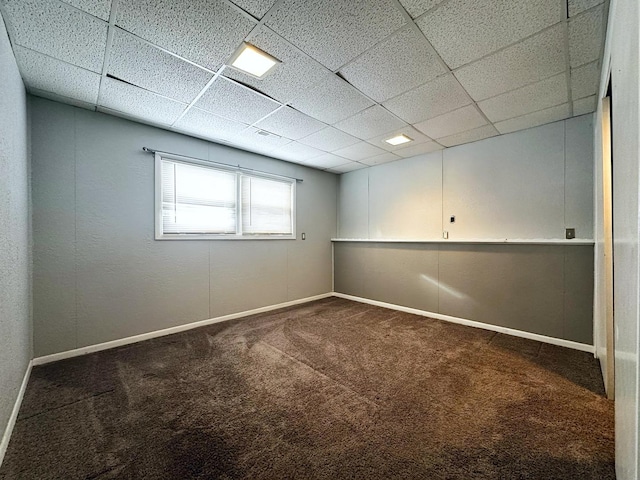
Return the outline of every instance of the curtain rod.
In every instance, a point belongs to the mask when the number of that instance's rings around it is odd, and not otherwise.
[[[174,153],[156,150],[148,147],[144,147],[141,149],[145,152],[155,154],[165,154],[183,158],[186,159],[197,160],[197,161],[209,163],[226,167],[232,167],[244,171],[259,173],[276,177],[284,178],[294,180],[297,182],[303,182],[303,179],[281,175],[254,169],[245,167],[241,167],[240,165],[232,165],[214,161],[195,157],[192,157]]]

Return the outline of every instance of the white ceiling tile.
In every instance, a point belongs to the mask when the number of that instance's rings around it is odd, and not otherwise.
[[[283,107],[255,124],[255,126],[266,131],[297,140],[325,128],[325,124],[302,113],[290,107]]]
[[[438,142],[446,147],[450,147],[473,142],[498,135],[499,133],[493,125],[486,125],[475,129],[445,137],[437,139]]]
[[[441,138],[474,129],[487,123],[485,119],[472,104],[453,111],[414,125],[419,130],[423,132],[432,138]]]
[[[245,86],[224,77],[219,76],[211,85],[198,100],[195,104],[197,107],[227,118],[244,123],[251,124],[271,113],[281,106],[279,103]]]
[[[443,149],[442,146],[435,142],[426,142],[420,144],[411,146],[395,151],[394,154],[404,158],[409,158],[417,155],[429,153]]]
[[[332,124],[349,117],[375,104],[351,85],[336,75],[331,75],[326,77],[319,83],[296,96],[291,103],[292,106],[301,111],[328,124]]]
[[[111,8],[112,0],[62,0],[67,3],[77,8],[97,17],[108,21],[110,13]]]
[[[250,127],[230,139],[230,142],[239,147],[245,149],[250,149],[253,151],[258,151],[261,153],[265,153],[285,145],[292,142],[292,140],[281,136],[270,134],[265,135],[265,132],[254,127]]]
[[[328,169],[327,171],[334,173],[338,173],[339,174],[348,172],[361,169],[369,167],[367,165],[356,162],[349,162],[349,163]]]
[[[604,26],[603,11],[604,7],[602,6],[571,18],[569,21],[569,33],[570,61],[571,67],[576,67],[599,59],[603,40]]]
[[[303,162],[305,164],[316,168],[325,169],[336,167],[345,164],[345,158],[334,155],[330,153],[326,153],[326,154],[312,158]]]
[[[445,0],[400,0],[400,2],[407,11],[411,16],[412,18],[416,18],[424,13],[428,10],[436,6]]]
[[[602,0],[568,0],[568,11],[570,18],[580,13],[585,10],[604,2]]]
[[[230,0],[235,4],[244,10],[252,15],[257,18],[262,18],[274,4],[276,0]]]
[[[308,161],[313,158],[318,157],[327,153],[306,145],[304,145],[294,141],[276,149],[270,152],[270,155],[287,161],[298,163],[302,163]]]
[[[594,112],[596,108],[596,100],[597,98],[595,94],[594,96],[586,97],[573,102],[573,112],[574,116],[577,116],[585,114]]]
[[[495,123],[495,127],[503,134],[534,127],[545,124],[561,120],[571,116],[571,109],[569,104],[563,104],[529,114],[504,121]]]
[[[442,114],[470,104],[472,101],[460,84],[452,75],[448,74],[440,77],[428,83],[385,102],[383,106],[407,122],[413,124]]]
[[[247,125],[217,116],[208,112],[192,107],[179,121],[174,124],[173,129],[183,132],[213,140],[229,140],[247,128]]]
[[[101,73],[106,45],[108,24],[94,17],[89,16],[66,4],[53,0],[28,0],[16,1],[0,0],[5,8],[14,33],[13,42],[17,44],[92,71]]]
[[[367,142],[390,152],[405,148],[410,145],[414,145],[430,141],[432,140],[422,133],[410,126],[407,126],[402,128],[387,132],[384,134],[373,138],[367,139]],[[400,134],[403,134],[412,139],[412,142],[402,144],[394,146],[385,141]]]
[[[573,67],[571,70],[571,78],[572,98],[577,99],[596,94],[600,78],[600,62],[596,61],[574,69]]]
[[[394,161],[399,160],[403,158],[393,153],[388,152],[386,153],[365,159],[364,158],[361,162],[370,166],[379,165],[379,164],[388,163]]]
[[[522,39],[564,19],[564,2],[556,0],[453,0],[419,18],[416,22],[438,52],[451,68],[456,68]]]
[[[161,0],[128,0],[119,2],[116,21],[118,26],[170,51],[207,68],[215,70],[229,58],[256,24],[256,22],[223,0],[199,0],[183,1]]]
[[[334,126],[350,134],[362,139],[372,138],[385,133],[391,130],[403,128],[406,124],[391,114],[381,106],[375,105],[355,115],[335,124]]]
[[[101,76],[95,73],[16,45],[14,51],[20,72],[24,81],[29,87],[43,91],[53,92],[59,95],[93,104],[97,103],[98,92]]]
[[[299,142],[328,152],[336,150],[361,141],[359,139],[332,127],[327,127],[301,139],[300,138]]]
[[[211,78],[213,74],[150,45],[116,27],[107,73],[117,78],[176,100],[189,103],[194,99]]]
[[[286,103],[314,85],[328,80],[333,74],[317,62],[300,52],[285,40],[267,28],[263,27],[252,33],[247,41],[275,57],[282,62],[277,65],[266,75],[260,79],[248,75],[232,68],[225,68],[224,75],[239,81],[244,84],[249,85],[261,92],[281,102]]]
[[[407,27],[384,40],[344,67],[340,71],[344,78],[361,91],[378,102],[384,101],[425,83],[446,72],[439,60],[422,35],[414,29]]]
[[[371,157],[384,154],[384,150],[365,142],[362,142],[334,151],[333,154],[355,161],[359,161]]]
[[[492,122],[496,122],[523,115],[548,108],[568,102],[566,75],[567,74],[563,73],[528,86],[479,102],[478,105],[481,109]]]
[[[564,24],[560,24],[521,42],[459,69],[455,73],[461,84],[474,99],[478,101],[512,90],[564,71],[566,67],[566,53],[565,30]]]
[[[349,0],[315,1],[300,0],[282,0],[266,20],[267,25],[286,39],[330,69],[335,70],[389,35],[405,23],[405,19],[393,0],[371,0],[364,2]]]
[[[186,105],[160,96],[148,91],[123,82],[118,81],[110,78],[104,78],[101,93],[99,99],[99,104],[110,109],[118,111],[143,120],[148,120],[158,124],[172,124],[184,110]]]

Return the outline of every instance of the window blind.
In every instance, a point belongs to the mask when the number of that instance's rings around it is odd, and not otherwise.
[[[292,209],[293,195],[293,182],[281,181],[243,174],[241,182],[242,214],[242,230],[244,235],[284,235],[293,233]]]

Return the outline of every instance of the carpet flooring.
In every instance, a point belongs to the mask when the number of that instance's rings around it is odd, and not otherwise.
[[[462,479],[614,479],[613,403],[604,398],[599,366],[590,354],[335,298],[328,299],[206,327],[34,368],[0,475],[1,479]]]

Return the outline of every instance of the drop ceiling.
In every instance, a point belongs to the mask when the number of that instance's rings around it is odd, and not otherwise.
[[[26,87],[32,94],[124,117],[280,159],[338,173],[355,170],[592,112],[595,108],[608,5],[600,0],[138,0],[0,0],[0,7]],[[254,78],[226,65],[244,40],[282,61],[263,79]],[[383,141],[402,133],[414,141],[394,147]]]

